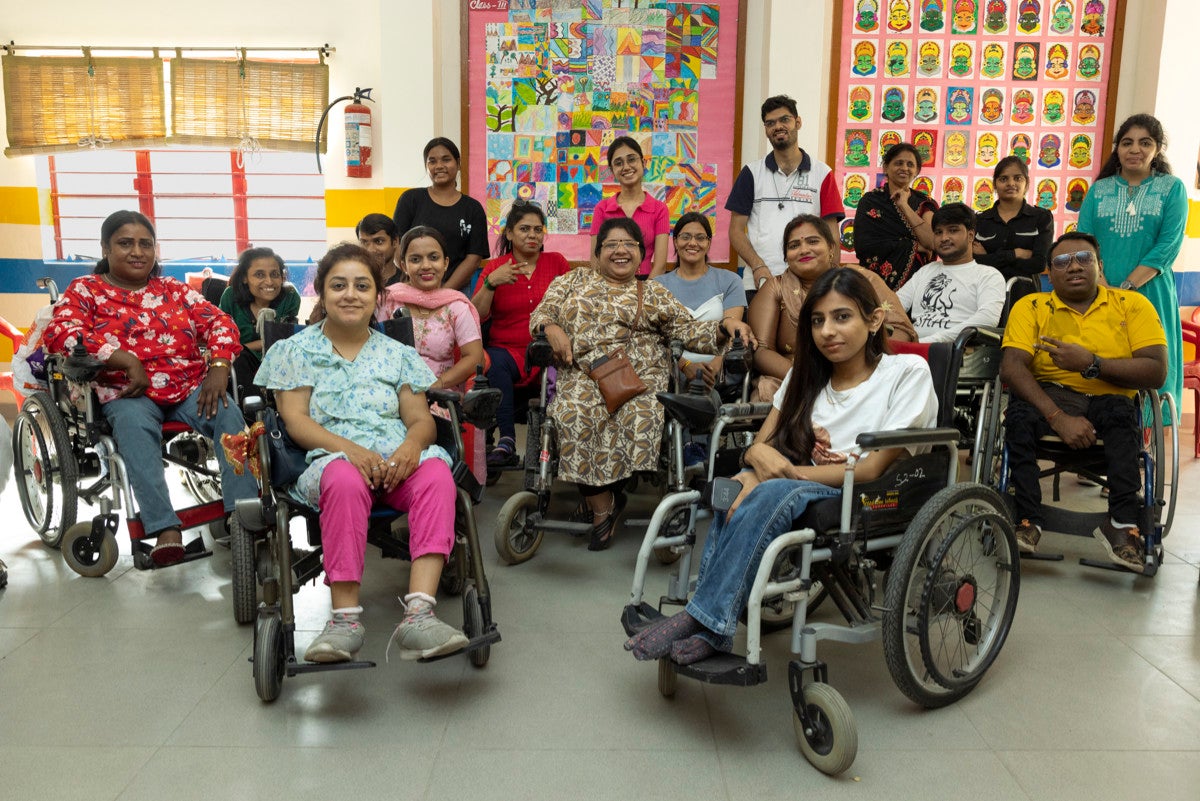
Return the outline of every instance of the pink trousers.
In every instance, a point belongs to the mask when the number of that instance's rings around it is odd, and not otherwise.
[[[441,459],[428,458],[405,480],[389,493],[374,493],[349,460],[339,458],[328,462],[321,475],[319,508],[326,582],[361,582],[364,566],[368,518],[373,505],[378,502],[408,514],[411,559],[432,553],[448,556],[454,542],[455,487],[450,470]]]

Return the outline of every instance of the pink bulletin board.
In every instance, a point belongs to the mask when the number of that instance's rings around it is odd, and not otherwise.
[[[699,211],[709,216],[715,236],[710,256],[717,263],[730,255],[724,204],[738,171],[741,65],[745,0],[697,3],[609,0],[463,0],[463,27],[467,59],[464,77],[464,190],[484,204],[493,243],[513,200],[519,196],[539,203],[548,215],[548,248],[575,260],[587,260],[594,205],[618,189],[605,160],[606,147],[615,137],[627,134],[640,142],[646,159],[645,191],[668,205],[672,223],[686,211]]]
[[[1024,156],[1030,172],[1028,202],[1052,210],[1058,235],[1075,223],[1080,204],[1109,151],[1113,122],[1106,114],[1115,95],[1124,12],[1118,0],[842,0],[835,8],[834,76],[829,151],[840,179],[847,215],[842,228],[843,248],[852,252],[853,214],[861,193],[883,182],[882,154],[893,142],[910,141],[922,152],[923,167],[913,185],[943,203],[962,201],[982,212],[994,203],[993,168],[999,159],[1014,153]]]

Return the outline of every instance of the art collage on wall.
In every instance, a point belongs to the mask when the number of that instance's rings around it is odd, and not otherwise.
[[[667,204],[673,221],[687,211],[699,211],[715,219],[718,195],[725,198],[732,184],[733,141],[738,3],[631,2],[627,0],[486,0],[468,5],[470,90],[468,159],[470,192],[483,201],[494,238],[514,198],[533,200],[546,209],[553,248],[573,259],[586,258],[593,210],[599,200],[619,190],[605,160],[607,145],[617,136],[630,135],[640,143],[646,158],[645,191]],[[713,249],[715,255],[728,248],[721,225]]]
[[[913,186],[943,203],[964,202],[981,212],[994,203],[993,168],[1005,155],[1020,155],[1031,171],[1028,201],[1054,212],[1057,235],[1073,224],[1088,188],[1107,154],[1102,151],[1116,0],[844,0],[840,43],[837,146],[833,164],[841,179],[847,215],[842,227],[843,247],[852,251],[854,210],[862,193],[884,181],[881,157],[894,142],[911,141],[922,155],[922,169]]]

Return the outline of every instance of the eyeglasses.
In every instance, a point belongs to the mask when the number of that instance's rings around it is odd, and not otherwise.
[[[1060,254],[1050,259],[1050,268],[1057,270],[1064,270],[1068,269],[1073,260],[1082,267],[1087,268],[1092,266],[1096,260],[1094,251],[1088,250],[1082,250],[1077,252]]]
[[[783,115],[783,116],[773,119],[763,121],[764,128],[769,130],[779,125],[790,126],[795,121],[796,117],[792,115]]]
[[[604,251],[612,252],[621,249],[637,249],[637,243],[632,240],[618,240],[616,241],[610,240],[604,242],[601,246]]]
[[[676,236],[677,242],[685,244],[695,242],[699,244],[703,244],[709,241],[710,237],[705,234],[698,234],[684,233]]]

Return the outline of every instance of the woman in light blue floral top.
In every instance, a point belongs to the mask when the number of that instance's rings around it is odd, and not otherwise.
[[[319,262],[313,286],[326,313],[325,320],[272,347],[264,356],[256,381],[275,392],[276,404],[293,440],[308,451],[309,466],[297,482],[296,492],[320,510],[324,566],[332,603],[332,618],[306,651],[305,659],[316,662],[349,661],[364,642],[359,593],[364,563],[368,515],[378,502],[408,513],[412,562],[408,593],[403,597],[406,613],[393,637],[399,639],[402,659],[420,659],[459,651],[469,642],[463,633],[434,616],[436,588],[454,541],[455,488],[449,467],[450,455],[435,443],[436,431],[424,394],[436,379],[416,351],[371,328],[382,281],[380,269],[361,246],[345,244],[332,248]]]

